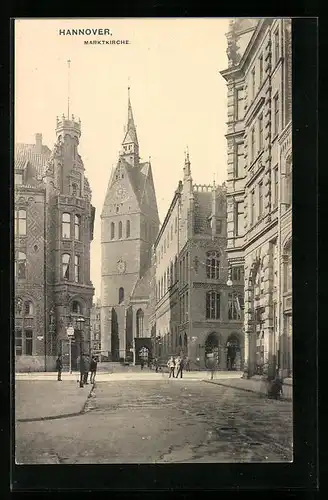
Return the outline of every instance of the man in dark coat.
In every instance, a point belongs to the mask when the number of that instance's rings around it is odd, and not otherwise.
[[[62,381],[61,377],[62,371],[62,366],[63,366],[62,362],[62,358],[60,354],[59,354],[56,360],[56,365],[57,377],[57,381]]]
[[[97,368],[97,358],[94,356],[93,356],[90,363],[90,383],[93,384],[95,383],[95,379]]]
[[[88,355],[85,355],[84,358],[84,364],[83,379],[83,383],[87,385],[88,383],[88,378],[90,367],[90,359]]]

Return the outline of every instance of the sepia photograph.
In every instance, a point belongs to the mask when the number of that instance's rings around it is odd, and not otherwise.
[[[293,461],[292,160],[292,20],[288,18],[59,18],[43,19],[21,18],[14,21],[14,330],[12,345],[14,361],[15,410],[14,421],[16,465],[57,464],[289,463]]]

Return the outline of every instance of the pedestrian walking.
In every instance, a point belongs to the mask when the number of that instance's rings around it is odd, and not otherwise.
[[[155,372],[158,373],[158,360],[155,356],[154,360],[154,364]]]
[[[169,378],[174,378],[175,362],[175,361],[172,355],[168,360],[167,365],[169,369]]]
[[[95,379],[97,368],[97,359],[94,355],[90,363],[90,383],[93,384],[95,383]]]
[[[62,381],[61,377],[63,364],[62,363],[62,358],[60,354],[59,354],[56,360],[56,365],[57,377],[57,381]]]
[[[88,355],[84,355],[84,362],[83,379],[83,384],[88,385],[88,377],[90,369],[90,359]]]
[[[176,362],[177,369],[176,378],[180,377],[179,376],[179,374],[181,379],[183,375],[184,361],[183,357],[178,356],[177,363]]]

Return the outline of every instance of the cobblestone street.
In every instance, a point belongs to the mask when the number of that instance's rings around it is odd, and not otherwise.
[[[121,380],[110,382],[98,382],[87,403],[85,413],[75,416],[59,418],[45,421],[16,423],[16,462],[25,464],[42,463],[95,463],[177,463],[200,462],[287,462],[292,460],[292,403],[285,401],[269,400],[259,394],[245,392],[234,388],[206,383],[200,380],[176,379],[161,379],[155,380]],[[33,385],[41,382],[28,382]]]

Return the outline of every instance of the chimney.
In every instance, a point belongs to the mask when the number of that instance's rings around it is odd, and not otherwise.
[[[41,133],[37,133],[35,134],[36,152],[40,154],[41,154],[42,150],[42,135]]]

